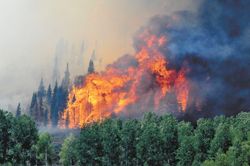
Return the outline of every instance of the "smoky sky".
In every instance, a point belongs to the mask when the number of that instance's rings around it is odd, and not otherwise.
[[[58,72],[62,75],[68,61],[71,71],[71,76],[77,75],[85,72],[92,52],[95,51],[97,62],[96,68],[100,70],[123,54],[133,52],[132,41],[132,36],[139,27],[147,22],[149,18],[155,15],[169,14],[179,10],[196,10],[198,3],[193,0],[182,0],[178,1],[172,0],[94,0],[75,0],[71,1],[65,0],[39,0],[35,1],[31,0],[9,0],[0,2],[0,66],[0,108],[7,109],[11,111],[15,110],[18,102],[20,102],[23,109],[27,108],[31,95],[37,88],[41,78],[44,78],[46,87],[52,80],[53,72],[55,65],[56,56],[58,56]]]
[[[192,12],[185,10],[178,11],[170,15],[161,15],[153,17],[147,26],[143,27],[138,33],[146,29],[156,36],[165,36],[167,40],[166,45],[160,47],[161,52],[165,55],[168,62],[168,67],[178,70],[184,67],[189,69],[187,74],[187,78],[189,82],[190,90],[187,112],[185,116],[191,117],[192,116],[212,116],[220,114],[227,115],[232,115],[241,111],[250,111],[250,69],[250,21],[249,17],[250,11],[250,1],[240,0],[204,0],[197,8],[197,12]],[[145,44],[140,38],[135,37],[134,44],[135,48],[139,50],[141,46]]]

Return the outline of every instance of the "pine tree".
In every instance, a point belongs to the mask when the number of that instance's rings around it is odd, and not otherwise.
[[[47,98],[48,104],[51,104],[52,96],[52,91],[50,83],[47,90]]]
[[[43,123],[46,127],[48,125],[49,121],[49,115],[48,111],[49,113],[48,109],[44,109],[43,116]]]
[[[42,97],[38,97],[38,107],[37,114],[37,118],[36,118],[38,123],[44,123],[44,107],[43,98]]]
[[[59,71],[58,67],[59,69],[59,63],[60,65],[59,60],[59,58],[58,58],[60,55],[60,53],[58,53],[60,49],[59,48],[59,43],[56,49],[56,54],[54,60],[53,74],[52,77],[52,85],[54,85],[57,81],[58,80],[60,79],[60,75]]]
[[[17,108],[16,113],[16,117],[20,117],[21,115],[21,107],[19,102]]]
[[[88,73],[90,74],[94,72],[95,72],[94,65],[94,63],[92,59],[90,59],[88,69]]]
[[[58,89],[56,98],[57,114],[57,122],[59,119],[59,114],[60,116],[62,112],[63,112],[67,105],[68,91],[69,90],[65,90],[61,85]]]
[[[34,118],[35,120],[36,118],[36,114],[38,107],[37,99],[37,95],[38,94],[34,93],[33,94],[30,107],[30,116]]]
[[[68,91],[68,90],[70,87],[70,77],[69,66],[67,63],[67,67],[65,71],[64,77],[62,81],[62,85],[61,83],[62,88],[66,91]]]
[[[38,97],[44,97],[46,94],[45,86],[44,85],[43,78],[41,78],[40,84],[38,90]]]
[[[51,108],[52,100],[52,91],[50,83],[47,90],[46,98],[46,102],[45,115],[44,114],[45,118],[45,124],[47,125],[51,125],[51,110],[52,106]]]
[[[51,114],[52,126],[54,126],[54,128],[57,124],[58,107],[58,101],[57,103],[58,99],[57,101],[58,91],[58,84],[56,80],[55,86],[53,90],[51,105]]]
[[[56,80],[55,86],[53,90],[53,94],[52,94],[50,106],[51,108],[50,118],[51,117],[52,126],[56,127],[58,123],[59,117],[61,113],[65,109],[67,104],[68,92],[70,88],[70,76],[69,67],[67,63],[67,66],[64,77],[62,81],[61,87],[60,85],[58,88],[58,84]],[[50,96],[50,92],[47,92],[47,96]]]

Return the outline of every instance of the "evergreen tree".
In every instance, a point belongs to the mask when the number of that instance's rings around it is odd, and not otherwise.
[[[58,85],[56,80],[55,86],[53,90],[52,100],[51,105],[51,114],[52,126],[56,127],[57,126],[58,114]]]
[[[38,94],[37,92],[38,96],[39,97],[45,97],[46,93],[45,86],[44,85],[43,78],[41,78],[40,84],[38,90]]]
[[[92,59],[90,59],[88,69],[88,73],[90,74],[94,72],[95,72],[94,65],[94,63]]]
[[[43,98],[42,97],[38,97],[38,104],[37,117],[36,116],[37,123],[42,124],[44,123],[44,107]]]
[[[64,77],[62,81],[61,87],[66,91],[68,91],[70,87],[70,77],[69,66],[67,62],[67,67],[65,71]]]
[[[51,125],[51,116],[52,100],[52,91],[50,83],[47,90],[46,98],[45,103],[46,101],[45,115],[44,114],[46,122],[44,123],[47,125]]]
[[[52,91],[50,83],[47,90],[47,99],[49,106],[51,104],[52,96]]]
[[[47,126],[49,121],[49,113],[47,112],[49,112],[47,108],[45,108],[43,114],[43,122],[44,126]]]
[[[35,120],[37,120],[38,116],[38,100],[37,102],[38,98],[37,100],[37,95],[38,94],[34,93],[33,94],[30,106],[30,116]]]
[[[16,117],[20,117],[21,115],[21,107],[19,102],[17,108],[16,113]]]
[[[68,94],[68,90],[65,90],[62,86],[58,87],[57,83],[57,81],[53,91],[51,106],[51,116],[52,124],[55,128],[57,126],[60,114],[63,112],[66,107],[67,103]]]

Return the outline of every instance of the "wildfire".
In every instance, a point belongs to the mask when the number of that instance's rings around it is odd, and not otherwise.
[[[124,69],[119,68],[119,63],[124,63],[117,61],[118,65],[111,65],[107,67],[106,71],[98,73],[89,74],[84,78],[84,82],[82,86],[74,86],[70,93],[69,92],[67,107],[61,116],[60,123],[60,127],[64,127],[75,128],[83,126],[86,124],[104,119],[113,115],[120,115],[118,114],[128,115],[149,109],[153,106],[154,111],[159,111],[161,103],[165,102],[167,93],[174,92],[176,96],[177,103],[179,106],[179,111],[185,111],[187,106],[189,92],[188,83],[185,77],[187,70],[183,68],[179,71],[168,68],[168,62],[164,55],[159,50],[159,48],[165,45],[168,40],[163,36],[158,37],[149,33],[146,30],[140,37],[145,43],[136,54],[134,57],[136,64],[131,65]]]

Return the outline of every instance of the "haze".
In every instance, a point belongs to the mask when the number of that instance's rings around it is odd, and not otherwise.
[[[96,50],[96,68],[100,70],[123,54],[133,52],[132,43],[132,36],[140,26],[146,23],[149,18],[157,14],[168,14],[177,10],[193,10],[195,5],[191,0],[125,0],[35,0],[10,0],[6,1],[0,1],[0,97],[0,108],[7,109],[10,111],[15,111],[18,101],[22,103],[22,109],[26,109],[32,94],[38,87],[41,77],[45,79],[46,87],[52,80],[52,76],[54,65],[55,56],[58,56],[59,70],[62,74],[68,61],[69,62],[72,78],[76,75],[82,74],[86,71],[87,65],[93,50]],[[68,47],[63,49],[63,55],[58,55],[56,45]]]

